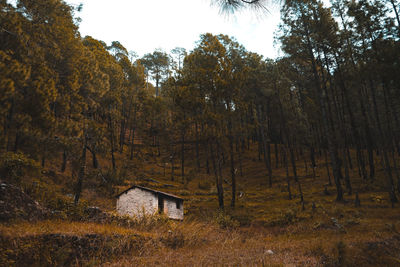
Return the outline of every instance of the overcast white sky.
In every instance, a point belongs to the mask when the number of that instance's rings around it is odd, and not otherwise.
[[[176,47],[184,47],[189,51],[193,49],[201,33],[224,34],[235,37],[238,42],[245,46],[248,51],[256,52],[266,57],[275,58],[278,54],[278,48],[274,48],[273,34],[279,23],[279,6],[269,6],[270,12],[262,16],[251,11],[242,11],[228,17],[219,13],[219,8],[210,4],[211,0],[89,0],[66,0],[66,2],[74,5],[83,4],[83,10],[77,14],[82,20],[80,24],[80,31],[82,36],[88,35],[104,41],[109,44],[113,41],[119,41],[130,51],[135,51],[140,57],[147,53],[153,52],[155,48],[160,48],[167,52]]]

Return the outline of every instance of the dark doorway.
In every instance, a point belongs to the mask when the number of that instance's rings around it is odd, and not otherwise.
[[[158,196],[158,210],[159,214],[163,213],[164,211],[164,200],[162,196]]]

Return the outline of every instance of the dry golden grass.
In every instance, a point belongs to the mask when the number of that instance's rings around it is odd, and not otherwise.
[[[44,220],[46,221],[30,222],[20,222],[9,224],[0,224],[0,235],[5,236],[19,237],[35,235],[52,234],[58,234],[82,236],[88,234],[115,235],[113,234],[125,235],[129,235],[141,233],[139,234],[143,235],[150,235],[152,234],[141,231],[140,232],[134,229],[120,227],[118,226],[106,224],[101,224],[86,222],[73,222],[61,220]]]
[[[391,208],[389,200],[383,186],[385,182],[382,170],[377,171],[376,182],[367,184],[359,178],[356,168],[349,172],[354,192],[359,192],[361,207],[354,207],[354,195],[345,195],[346,202],[338,204],[335,200],[335,186],[328,186],[329,195],[323,195],[324,187],[329,182],[323,158],[318,158],[319,166],[316,171],[316,179],[312,178],[312,169],[305,170],[303,161],[299,161],[297,166],[299,178],[304,194],[306,210],[302,212],[297,186],[291,177],[293,199],[289,201],[286,189],[286,173],[283,168],[273,169],[273,188],[268,188],[268,179],[264,164],[258,161],[256,151],[247,154],[243,163],[243,177],[237,175],[238,191],[244,191],[244,197],[238,198],[236,209],[226,208],[227,212],[245,225],[237,229],[221,230],[213,223],[213,217],[218,209],[214,186],[209,190],[199,188],[199,181],[207,181],[213,185],[214,178],[201,173],[184,185],[174,183],[175,187],[168,191],[177,194],[184,194],[187,217],[194,218],[195,222],[183,222],[173,231],[181,233],[185,242],[183,246],[175,249],[167,246],[148,247],[145,253],[134,257],[126,257],[114,262],[105,264],[108,266],[128,266],[134,264],[149,266],[163,265],[168,266],[300,266],[337,266],[341,264],[348,266],[400,266],[400,243],[398,239],[400,227],[400,210],[398,206]],[[147,166],[147,170],[152,168],[153,178],[169,184],[170,171],[164,177],[160,168]],[[230,186],[224,183],[226,207],[230,202]],[[229,167],[222,174],[229,181]],[[386,252],[387,246],[391,246],[393,253]],[[269,255],[267,250],[272,250],[275,254]],[[316,207],[314,211],[311,206],[313,201]],[[161,237],[166,233],[158,232]],[[272,157],[273,166],[276,160]]]
[[[161,183],[147,183],[150,187],[182,196],[185,200],[185,218],[184,222],[145,223],[136,225],[133,230],[113,225],[101,225],[93,223],[54,221],[0,225],[0,234],[18,236],[57,233],[76,235],[83,235],[90,233],[109,235],[117,234],[124,235],[137,234],[148,237],[140,250],[103,264],[107,266],[131,266],[135,265],[154,266],[324,266],[400,266],[400,209],[399,204],[392,208],[383,186],[385,182],[382,170],[378,169],[376,181],[367,183],[359,178],[356,167],[350,173],[351,180],[354,192],[358,191],[362,207],[354,207],[354,195],[344,195],[347,202],[339,203],[335,202],[335,186],[328,186],[329,195],[324,195],[324,186],[329,182],[323,157],[318,159],[317,177],[313,180],[310,167],[306,173],[302,160],[298,161],[298,172],[305,199],[305,211],[301,208],[297,186],[291,177],[293,199],[289,201],[286,189],[286,172],[281,166],[277,169],[273,168],[273,187],[269,189],[267,173],[263,162],[258,161],[256,146],[252,151],[248,152],[243,163],[243,176],[237,175],[238,190],[244,193],[242,197],[237,199],[236,209],[229,208],[231,194],[229,184],[224,183],[226,212],[231,215],[234,222],[240,222],[242,226],[235,228],[221,229],[216,221],[218,205],[213,176],[205,174],[204,170],[194,172],[194,156],[188,155],[186,174],[191,176],[186,184],[180,184],[180,170],[175,171],[175,182],[170,181],[170,169],[163,170],[160,158],[151,158],[144,163],[141,170],[145,176],[157,180]],[[83,197],[90,203],[109,210],[113,209],[115,200],[111,197],[100,193],[92,187],[83,191]],[[229,181],[229,169],[227,164],[222,176]],[[100,163],[102,167],[109,166],[109,160],[101,158]],[[141,182],[135,180],[134,175],[127,177],[128,183]],[[123,164],[121,155],[117,154],[117,164]],[[204,182],[211,184],[209,190]],[[275,167],[274,154],[271,159]],[[314,201],[315,209],[311,209]],[[173,185],[168,187],[163,184]]]

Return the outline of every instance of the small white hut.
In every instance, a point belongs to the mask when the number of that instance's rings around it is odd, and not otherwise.
[[[172,219],[183,220],[184,215],[183,208],[183,199],[177,196],[163,192],[140,186],[134,185],[116,196],[117,200],[116,209],[119,214],[138,217],[145,215],[153,215],[157,213],[166,215]]]

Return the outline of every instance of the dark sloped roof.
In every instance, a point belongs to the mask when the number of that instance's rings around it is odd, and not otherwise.
[[[183,202],[183,198],[179,197],[175,195],[163,192],[156,190],[141,186],[136,185],[132,185],[132,186],[123,191],[115,196],[117,198],[123,194],[127,192],[132,189],[137,188],[148,191],[154,193],[164,196],[172,198],[182,200]]]

